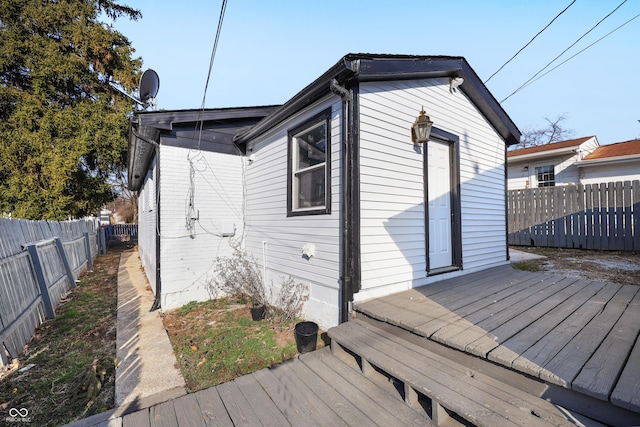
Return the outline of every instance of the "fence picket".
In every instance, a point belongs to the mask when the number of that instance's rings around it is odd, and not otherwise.
[[[74,273],[80,274],[87,264],[86,258],[95,256],[98,252],[97,237],[91,240],[93,245],[87,252],[85,232],[96,236],[97,226],[95,220],[87,220],[58,222],[0,218],[0,365],[6,365],[12,357],[16,357],[30,338],[36,327],[45,320],[45,300],[50,301],[49,316],[54,315],[50,307],[55,307],[64,293],[75,284],[71,277],[71,265],[64,262],[71,260],[76,263]]]
[[[509,190],[507,194],[508,204],[509,234],[508,238],[509,244],[515,245],[616,250],[640,250],[640,180],[622,182],[564,186],[518,190]]]

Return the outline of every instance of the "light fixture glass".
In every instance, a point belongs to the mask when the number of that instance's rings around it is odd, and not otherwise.
[[[428,116],[427,117],[423,108],[416,120],[412,126],[411,130],[412,136],[412,141],[415,143],[425,143],[429,139],[433,123]]]

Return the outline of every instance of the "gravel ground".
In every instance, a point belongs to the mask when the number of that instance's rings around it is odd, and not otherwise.
[[[632,285],[640,286],[640,252],[604,251],[569,249],[531,247],[514,247],[514,249],[529,253],[545,256],[545,258],[527,261],[520,263],[524,269],[534,271],[546,271],[556,274],[571,277],[582,277],[590,279]]]

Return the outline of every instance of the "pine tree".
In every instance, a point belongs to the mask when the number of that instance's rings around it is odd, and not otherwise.
[[[132,101],[122,96],[108,84],[114,80],[129,90],[134,89],[140,75],[141,59],[132,57],[133,50],[128,39],[102,20],[124,17],[135,20],[141,17],[140,11],[106,0],[0,0],[0,213],[31,219],[61,219],[95,214],[100,207],[115,197],[109,178],[122,171],[126,164],[128,115],[134,108]]]

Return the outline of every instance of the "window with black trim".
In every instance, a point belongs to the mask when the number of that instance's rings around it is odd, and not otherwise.
[[[316,214],[330,214],[330,122],[331,110],[329,109],[289,131],[288,140],[288,216]]]
[[[555,186],[555,181],[554,166],[552,165],[546,166],[536,167],[536,172],[538,184],[538,187],[544,187]]]

